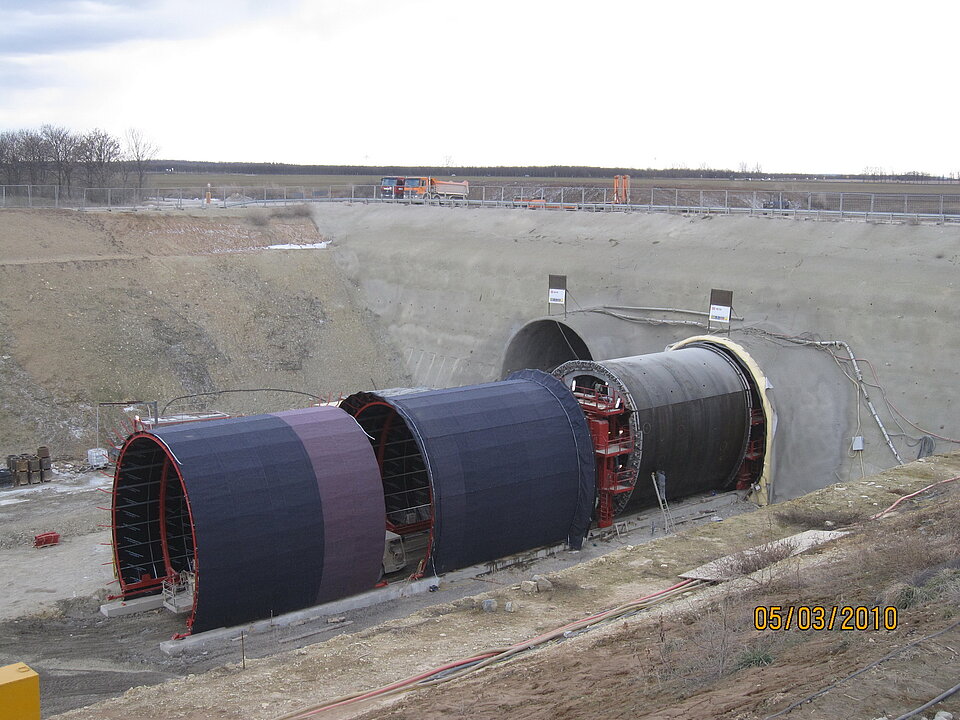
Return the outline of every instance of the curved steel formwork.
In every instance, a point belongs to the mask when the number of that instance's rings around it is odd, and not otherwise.
[[[578,548],[589,528],[594,502],[594,466],[592,442],[583,414],[572,394],[550,374],[526,369],[501,382],[386,397],[371,393],[356,393],[340,405],[354,416],[369,436],[382,470],[387,513],[397,531],[430,529],[431,537],[425,568],[440,573],[563,541]]]
[[[629,446],[624,447],[612,472],[617,474],[618,481],[609,483],[607,502],[612,515],[618,514],[630,503],[656,504],[656,493],[651,475],[663,472],[667,499],[727,487],[734,479],[747,451],[752,414],[749,379],[735,361],[720,349],[705,344],[666,352],[601,361],[569,361],[553,371],[576,395],[588,416],[620,411],[623,424],[618,432],[630,438]]]
[[[186,573],[192,577],[192,609],[187,625],[196,632],[276,615],[369,589],[378,581],[384,548],[384,508],[378,469],[369,442],[352,417],[335,407],[319,407],[272,414],[175,426],[132,435],[122,448],[115,474],[113,512],[115,562],[124,597],[158,592],[165,581],[173,584]]]

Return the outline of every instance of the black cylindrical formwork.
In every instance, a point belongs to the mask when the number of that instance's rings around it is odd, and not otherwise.
[[[578,548],[587,532],[594,503],[594,467],[592,443],[583,414],[572,394],[554,377],[539,371],[522,371],[501,382],[386,397],[370,393],[356,393],[341,404],[368,432],[382,469],[388,516],[401,532],[405,527],[432,528],[427,568],[438,573],[473,565],[526,550],[565,541]]]
[[[116,568],[125,597],[158,590],[162,580],[174,577],[183,571],[195,573],[193,608],[188,624],[195,632],[236,624],[307,607],[372,588],[379,576],[384,548],[384,506],[378,469],[369,442],[352,417],[337,408],[321,407],[273,414],[173,426],[131,436],[122,448],[115,476],[113,513]]]
[[[666,496],[670,499],[724,487],[732,480],[744,457],[749,434],[751,403],[748,381],[740,367],[721,349],[708,346],[694,346],[667,352],[601,361],[570,361],[558,367],[553,373],[567,385],[605,392],[608,387],[623,398],[630,413],[629,421],[635,444],[627,462],[638,472],[634,492],[618,495],[615,511],[619,513],[629,502],[656,503],[656,495],[651,474],[661,470],[666,475]]]

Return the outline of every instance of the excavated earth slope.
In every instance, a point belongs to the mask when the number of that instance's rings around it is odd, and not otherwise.
[[[48,444],[56,457],[85,457],[84,450],[95,446],[95,409],[98,402],[138,399],[164,401],[180,395],[238,388],[281,388],[321,395],[402,384],[406,381],[395,352],[351,284],[342,277],[332,261],[333,247],[306,249],[267,249],[274,245],[316,244],[324,241],[313,222],[300,211],[240,211],[92,213],[6,210],[0,213],[0,454],[31,452],[40,444]],[[207,407],[235,414],[300,407],[311,399],[298,395],[260,393],[223,395],[207,401]]]

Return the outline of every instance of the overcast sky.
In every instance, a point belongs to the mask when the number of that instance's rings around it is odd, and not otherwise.
[[[127,128],[139,128],[167,159],[281,162],[316,164],[487,165],[567,164],[615,167],[761,167],[766,171],[844,173],[877,166],[891,173],[915,170],[946,174],[960,171],[957,153],[960,2],[771,1],[513,0],[456,1],[406,0],[205,0],[197,3],[180,0],[0,0],[0,130],[38,127],[46,122],[81,131],[99,127],[121,136]]]

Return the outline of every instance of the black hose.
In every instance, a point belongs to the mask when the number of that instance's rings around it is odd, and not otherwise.
[[[286,389],[266,388],[256,388],[252,389],[231,389],[190,394],[173,398],[166,403],[160,413],[164,414],[171,404],[180,400],[198,397],[230,393],[259,392],[276,392],[300,394],[318,400],[324,400],[321,397],[300,391]]]
[[[906,720],[919,714],[960,691],[960,684],[957,684],[952,688],[939,695],[923,705],[911,711],[896,718],[896,720]]]
[[[892,658],[903,651],[920,643],[934,638],[947,632],[960,625],[960,620],[937,632],[914,641],[903,646],[873,662],[827,687],[816,692],[771,715],[766,716],[763,720],[769,720],[784,715],[806,703],[834,689],[843,683]],[[945,697],[956,692],[958,688],[953,688]],[[905,718],[910,717],[918,711],[914,711],[908,715],[902,716]],[[928,702],[920,711],[930,706]],[[939,703],[939,698],[934,700]]]

